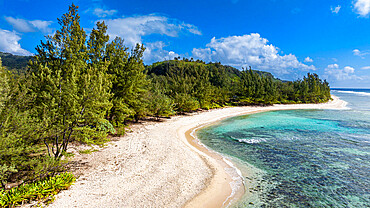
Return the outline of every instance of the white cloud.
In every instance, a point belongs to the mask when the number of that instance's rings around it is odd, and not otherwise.
[[[145,44],[146,49],[145,50],[143,59],[145,63],[151,63],[159,61],[167,60],[171,60],[180,55],[172,51],[168,51],[162,48],[166,47],[165,43],[161,41],[156,41],[158,42],[149,43]]]
[[[188,31],[193,34],[200,35],[202,35],[201,31],[194,25],[183,23],[180,25],[179,26],[180,29],[184,29]]]
[[[304,60],[304,62],[311,63],[314,61],[309,57],[306,57]]]
[[[5,19],[8,23],[12,25],[14,29],[20,32],[35,32],[35,31],[31,24],[29,24],[29,22],[23,19],[16,19],[12,17],[5,17]]]
[[[364,67],[360,68],[363,70],[370,70],[370,66],[366,66]]]
[[[341,69],[338,64],[331,64],[330,66],[329,64],[325,70],[325,75],[328,79],[333,80],[343,81],[346,80],[360,80],[364,79],[360,77],[355,75],[355,70],[353,67],[347,66]]]
[[[356,56],[360,56],[361,54],[361,53],[358,49],[354,49],[353,52],[354,55]]]
[[[368,16],[370,12],[370,0],[355,0],[354,3],[354,9],[356,13],[363,17],[368,17]]]
[[[251,33],[253,34],[240,36],[230,36],[225,38],[215,39],[217,38],[212,38],[211,42],[206,45],[206,48],[194,48],[192,52],[194,57],[208,62],[209,61],[216,62],[220,61],[224,64],[233,66],[238,68],[251,66],[255,69],[263,70],[272,72],[278,75],[289,74],[293,72],[293,69],[306,70],[315,70],[316,68],[312,65],[308,66],[298,61],[295,55],[291,54],[285,55],[280,55],[278,51],[279,49],[272,44],[268,45],[268,40],[259,36],[261,35],[257,33]]]
[[[343,71],[348,74],[353,74],[355,70],[353,67],[347,66],[345,67],[344,67]]]
[[[52,21],[48,21],[36,20],[32,20],[34,21],[29,21],[29,22],[33,27],[38,29],[40,31],[44,33],[52,33],[52,29],[50,28],[49,27],[51,23],[52,25]]]
[[[96,8],[93,10],[93,14],[99,17],[103,18],[105,17],[115,15],[113,14],[117,13],[117,10],[105,10],[100,8]]]
[[[154,14],[149,15],[137,16],[129,17],[125,17],[114,19],[106,19],[104,20],[108,27],[108,33],[111,38],[118,36],[123,38],[128,45],[132,46],[136,44],[142,42],[142,37],[153,34],[158,34],[167,36],[172,37],[177,37],[181,33],[190,33],[198,35],[202,34],[196,26],[182,22],[177,20]]]
[[[52,21],[34,20],[33,21],[17,18],[9,17],[5,17],[6,21],[13,26],[13,28],[19,32],[24,32],[24,33],[40,31],[44,33],[51,33],[52,31],[52,29],[48,27],[52,24]]]
[[[13,54],[20,55],[32,55],[32,53],[22,48],[21,47],[20,43],[18,42],[21,38],[20,37],[17,33],[13,31],[13,32],[6,30],[4,30],[0,29],[0,51],[8,52]]]
[[[333,14],[334,13],[338,14],[341,8],[341,7],[339,4],[338,6],[333,8],[332,6],[330,9]]]
[[[353,52],[353,55],[358,56],[362,58],[365,58],[363,57],[370,54],[370,51],[360,51],[359,49],[355,49],[351,52]]]

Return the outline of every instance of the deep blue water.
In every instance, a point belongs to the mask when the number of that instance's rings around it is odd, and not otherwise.
[[[199,130],[196,134],[204,144],[218,152],[228,155],[253,167],[256,175],[252,177],[247,175],[245,180],[252,180],[253,184],[246,187],[252,193],[252,197],[247,197],[238,203],[237,207],[370,207],[370,90],[346,89],[334,89],[331,93],[348,102],[349,110],[302,110],[274,111],[236,117],[225,120],[215,125]]]

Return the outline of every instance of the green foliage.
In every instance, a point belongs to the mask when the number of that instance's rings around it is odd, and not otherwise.
[[[292,103],[325,102],[330,99],[330,89],[328,83],[319,79],[316,74],[308,74],[303,80],[299,80],[292,82],[283,82],[279,79],[275,79],[270,73],[253,70],[252,69],[240,71],[234,68],[228,66],[224,66],[219,63],[212,63],[206,64],[200,60],[194,61],[185,59],[181,61],[177,58],[174,60],[155,63],[146,68],[148,74],[153,82],[158,84],[157,88],[172,100],[174,101],[176,111],[191,111],[200,108],[206,109],[213,108],[230,104],[235,105],[270,105],[276,103]]]
[[[86,34],[79,24],[80,18],[77,12],[78,7],[72,4],[69,9],[68,13],[64,14],[61,19],[58,19],[61,29],[56,31],[55,35],[47,37],[47,43],[42,43],[37,48],[37,53],[34,61],[30,62],[30,68],[32,81],[32,85],[31,89],[36,98],[35,102],[36,116],[42,124],[40,139],[44,141],[50,156],[60,159],[66,151],[70,140],[77,139],[87,141],[91,139],[104,138],[107,132],[102,132],[97,126],[102,119],[104,119],[107,113],[112,106],[109,100],[111,96],[109,92],[111,85],[110,79],[107,73],[109,62],[102,60],[102,51],[109,37],[105,36],[106,26],[102,23],[97,22],[97,29],[93,30],[87,43],[86,38]]]
[[[88,144],[103,145],[107,142],[110,141],[108,137],[107,139],[108,133],[104,131],[99,131],[99,129],[90,127],[91,126],[85,126],[81,127],[76,127],[74,133],[73,131],[72,137],[75,138],[73,139],[82,143]]]
[[[9,190],[3,190],[5,189],[0,190],[0,207],[13,207],[21,205],[21,204],[36,200],[38,201],[50,199],[50,198],[58,193],[62,190],[68,189],[76,180],[74,176],[70,173],[62,173],[62,174],[52,177],[46,179],[38,182],[28,184],[24,184],[18,187],[13,188]]]
[[[148,100],[148,110],[150,113],[150,115],[157,117],[157,118],[161,116],[169,116],[173,114],[174,114],[173,105],[173,101],[166,95],[163,92],[160,85],[157,83],[154,84],[153,83],[146,99]]]
[[[31,82],[26,78],[16,78],[10,74],[8,74],[7,84],[9,87],[6,98],[3,103],[3,107],[0,111],[0,160],[1,168],[0,181],[2,186],[4,187],[6,183],[17,179],[30,180],[43,174],[41,169],[34,169],[40,163],[45,163],[45,159],[42,154],[42,149],[40,145],[38,145],[37,137],[39,126],[38,120],[32,116],[34,111],[32,106],[34,99],[29,90]],[[48,169],[44,171],[51,171]]]
[[[3,69],[2,65],[2,61],[0,57],[0,112],[3,108],[5,103],[8,99],[10,89],[9,88],[9,73],[7,73],[7,71]]]
[[[27,65],[30,60],[32,60],[32,56],[23,56],[15,55],[8,53],[0,52],[0,58],[1,58],[3,62],[3,66],[8,70],[21,74],[26,72]]]
[[[261,103],[266,104],[271,104],[276,103],[279,98],[277,92],[277,84],[282,82],[275,80],[269,76],[262,76],[253,70],[249,69],[249,70],[242,71],[238,89],[239,89],[236,94],[238,98],[240,103],[245,104],[257,104]]]
[[[325,80],[323,81],[319,78],[317,74],[312,74],[308,73],[303,79],[291,82],[287,82],[283,84],[279,84],[278,88],[280,88],[281,93],[281,97],[280,101],[283,103],[320,103],[327,102],[331,98],[330,91],[329,83]]]
[[[10,175],[14,173],[16,173],[19,171],[15,168],[14,164],[11,164],[11,166],[6,165],[8,164],[2,164],[4,165],[0,165],[0,180],[3,185],[3,189],[6,182],[7,182]]]
[[[189,94],[181,93],[175,93],[174,98],[173,97],[175,104],[175,109],[179,112],[186,112],[193,111],[199,108],[199,103],[195,98],[190,96]]]
[[[126,125],[122,125],[115,128],[116,131],[115,136],[121,136],[125,135],[126,131],[126,127],[128,127]]]
[[[130,53],[126,51],[129,49],[123,45],[123,40],[118,37],[115,40],[108,44],[106,50],[106,58],[110,63],[108,72],[111,76],[112,84],[113,84],[112,89],[113,96],[112,100],[113,106],[110,113],[110,119],[117,127],[121,127],[125,122],[127,120],[134,120],[136,121],[147,114],[147,102],[145,99],[148,85],[148,81],[144,72],[145,68],[143,64],[142,58],[145,48],[141,45],[138,44]]]
[[[157,84],[157,88],[161,87],[164,94],[174,101],[176,111],[189,111],[201,108],[209,108],[214,99],[217,92],[216,87],[212,86],[210,79],[210,73],[205,64],[196,62],[189,63],[180,61],[167,61],[160,64],[155,64],[147,68],[148,73],[151,75],[153,83]]]

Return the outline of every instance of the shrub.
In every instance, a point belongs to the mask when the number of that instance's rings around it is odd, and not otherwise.
[[[76,180],[72,173],[63,173],[54,177],[50,177],[44,180],[28,184],[24,184],[20,186],[7,190],[1,189],[0,192],[0,207],[13,207],[35,200],[40,201],[42,200],[47,201],[62,190],[68,189]]]

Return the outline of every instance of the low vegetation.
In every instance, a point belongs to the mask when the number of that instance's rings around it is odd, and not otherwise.
[[[53,196],[60,192],[62,190],[68,189],[75,181],[75,177],[70,173],[63,173],[54,177],[50,177],[40,181],[28,184],[23,184],[17,187],[7,190],[0,190],[0,207],[14,207],[33,201],[43,201],[45,202],[53,200]]]

